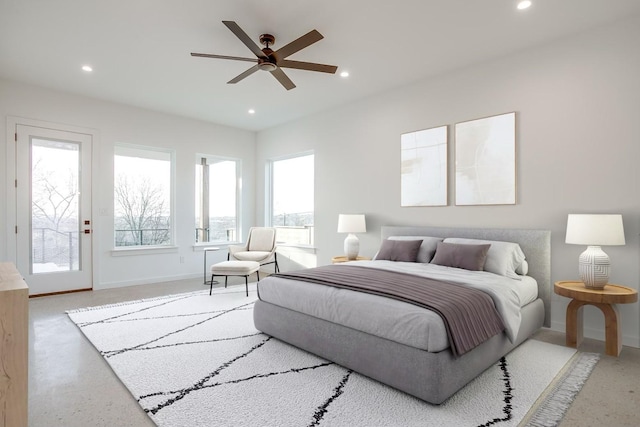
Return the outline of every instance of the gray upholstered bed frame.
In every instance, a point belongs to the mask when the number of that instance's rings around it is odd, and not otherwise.
[[[512,344],[504,333],[494,337],[459,358],[454,359],[449,349],[436,353],[431,353],[381,338],[337,324],[261,301],[256,302],[254,310],[254,320],[256,328],[279,339],[417,397],[431,403],[440,404],[514,348],[528,338],[543,325],[549,326],[550,288],[550,231],[540,230],[491,229],[386,226],[382,228],[382,238],[401,235],[412,236],[457,237],[515,242],[520,244],[529,264],[529,275],[537,279],[539,290],[539,299],[522,308],[522,323],[516,341]]]

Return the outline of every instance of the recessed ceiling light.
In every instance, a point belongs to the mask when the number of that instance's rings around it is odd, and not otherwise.
[[[93,70],[93,68],[91,66],[87,65],[83,65],[82,68],[83,71],[88,72],[92,72]]]
[[[347,71],[342,71],[340,74],[341,77],[345,78],[349,76],[349,72]]]
[[[253,109],[249,109],[248,112],[250,114],[255,114],[255,110]]]
[[[529,8],[532,4],[533,3],[529,0],[523,0],[518,3],[517,7],[519,10],[523,10]]]

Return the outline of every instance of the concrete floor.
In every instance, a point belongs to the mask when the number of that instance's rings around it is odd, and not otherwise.
[[[636,426],[640,425],[640,348],[624,347],[619,357],[609,356],[605,354],[604,342],[585,338],[579,349],[580,351],[598,353],[602,355],[594,370],[560,424],[561,427],[611,427]],[[565,334],[544,329],[533,335],[535,339],[560,345],[565,345]]]
[[[134,426],[139,427],[154,425],[100,355],[65,314],[66,310],[113,303],[170,294],[206,289],[200,279],[190,280],[37,298],[30,299],[29,396],[29,426],[40,427]],[[619,358],[604,355],[560,425],[561,427],[610,426],[637,426],[640,421],[640,349],[625,347]],[[534,339],[564,345],[564,334],[548,330],[540,330]],[[586,339],[579,350],[604,353],[604,343]],[[243,278],[230,278],[229,285],[244,285]]]

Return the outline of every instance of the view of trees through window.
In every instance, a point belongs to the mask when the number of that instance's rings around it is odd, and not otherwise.
[[[271,161],[271,225],[277,229],[277,242],[282,243],[309,245],[313,245],[314,225],[314,154],[309,154],[300,156]]]
[[[172,196],[171,192],[172,154],[166,151],[127,145],[116,145],[114,160],[114,222],[116,247],[168,245],[172,243]],[[195,226],[193,231],[196,242],[231,242],[240,240],[238,233],[239,222],[240,160],[220,158],[214,156],[198,155],[195,164]],[[271,199],[271,225],[277,229],[277,241],[281,243],[313,245],[314,227],[314,154],[307,154],[299,156],[270,161]]]
[[[78,219],[79,205],[78,173],[79,167],[79,145],[75,143],[34,139],[31,146],[32,170],[31,174],[32,232],[32,266],[34,273],[67,270],[79,270],[79,223]]]
[[[146,246],[171,244],[171,153],[167,152],[128,146],[116,146],[114,161],[114,208],[115,246]]]
[[[239,161],[235,160],[218,158],[210,156],[198,155],[195,170],[195,179],[196,201],[195,236],[196,242],[230,242],[237,241],[238,215],[237,205],[238,197]]]

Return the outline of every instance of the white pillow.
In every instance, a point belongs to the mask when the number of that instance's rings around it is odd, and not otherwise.
[[[521,277],[516,273],[516,269],[521,266],[525,258],[523,251],[517,243],[508,242],[460,238],[446,238],[443,242],[465,244],[491,244],[486,259],[484,270],[490,272],[517,280],[521,280]]]
[[[443,238],[434,237],[426,236],[390,236],[387,240],[422,240],[422,243],[419,249],[417,257],[416,262],[421,263],[429,263],[432,259],[436,251],[437,245],[438,242],[442,242]]]
[[[521,264],[517,267],[515,271],[518,275],[525,276],[528,274],[528,262],[525,260],[523,260]]]

